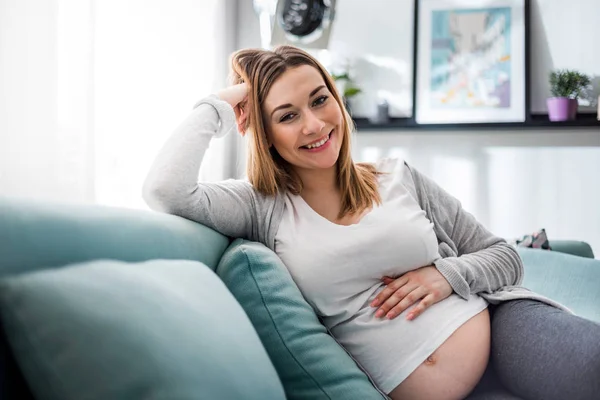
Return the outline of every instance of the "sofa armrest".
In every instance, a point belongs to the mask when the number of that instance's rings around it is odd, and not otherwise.
[[[558,252],[574,255],[587,258],[595,258],[593,251],[591,247],[588,243],[582,241],[566,240],[555,240],[549,242],[551,249]]]
[[[564,305],[579,315],[600,323],[600,260],[580,257],[558,252],[527,248],[519,248],[518,251],[523,261],[524,267],[524,277],[523,286],[535,292],[547,297]]]

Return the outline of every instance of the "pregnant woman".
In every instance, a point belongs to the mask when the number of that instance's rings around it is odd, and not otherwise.
[[[378,387],[393,399],[461,399],[491,390],[488,385],[501,388],[506,398],[547,399],[593,399],[600,391],[600,325],[571,314],[561,306],[519,286],[524,271],[519,256],[505,241],[491,234],[438,185],[401,160],[386,159],[373,164],[354,163],[351,156],[352,122],[329,74],[317,60],[299,48],[283,46],[273,50],[241,50],[232,56],[232,85],[200,101],[188,118],[176,129],[155,160],[144,184],[144,197],[151,208],[197,221],[226,235],[262,242],[280,256],[302,293],[331,332],[371,375]],[[224,136],[236,126],[240,134],[248,134],[248,180],[230,180],[218,183],[197,183],[197,177],[205,151],[213,138]]]

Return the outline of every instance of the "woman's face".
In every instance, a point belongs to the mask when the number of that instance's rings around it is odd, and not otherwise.
[[[321,169],[330,168],[336,164],[342,142],[342,127],[343,121],[341,109],[328,89],[321,75],[317,69],[308,65],[302,65],[288,70],[275,81],[265,99],[263,106],[263,114],[269,142],[283,158],[297,169]]]

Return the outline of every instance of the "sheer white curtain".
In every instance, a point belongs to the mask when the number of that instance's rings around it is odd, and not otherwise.
[[[234,49],[235,0],[0,0],[0,194],[48,200],[95,203],[127,207],[144,207],[140,194],[142,182],[149,165],[162,144],[191,109],[195,101],[222,86],[225,80],[227,54]],[[227,142],[215,142],[208,155],[211,168],[201,172],[207,180],[227,178]]]

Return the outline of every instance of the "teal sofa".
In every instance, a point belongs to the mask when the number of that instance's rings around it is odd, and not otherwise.
[[[236,243],[206,227],[180,217],[147,211],[98,206],[51,203],[0,196],[0,281],[1,307],[16,307],[22,315],[14,317],[24,319],[33,314],[24,324],[42,320],[42,334],[50,334],[54,323],[63,330],[60,339],[71,347],[76,338],[70,338],[68,332],[89,328],[81,325],[67,325],[59,314],[49,314],[45,307],[61,301],[68,306],[74,292],[82,302],[90,301],[82,318],[86,318],[98,311],[97,318],[108,317],[100,312],[110,299],[94,300],[97,286],[102,285],[103,273],[102,265],[93,264],[95,260],[118,260],[123,263],[144,263],[148,271],[156,271],[156,277],[146,272],[139,280],[121,277],[113,282],[115,294],[130,292],[143,299],[155,286],[166,293],[164,299],[156,300],[155,310],[160,313],[162,304],[182,293],[189,293],[189,302],[198,305],[191,315],[198,319],[193,337],[203,340],[202,331],[213,333],[227,342],[225,348],[218,340],[205,347],[205,360],[212,368],[224,367],[206,378],[200,391],[196,386],[194,396],[172,396],[177,398],[218,399],[228,395],[216,394],[211,385],[221,385],[217,373],[228,374],[230,382],[217,390],[232,390],[236,384],[256,386],[258,392],[249,391],[237,398],[266,398],[260,393],[269,393],[269,398],[284,398],[282,382],[286,379],[279,370],[282,381],[273,373],[273,355],[267,356],[243,313],[227,300],[194,297],[213,291],[223,297],[215,270],[218,265],[229,262],[228,254]],[[525,265],[525,286],[564,304],[581,316],[600,322],[600,260],[595,260],[592,250],[585,242],[556,241],[550,243],[555,251],[519,249]],[[7,321],[3,320],[3,334],[0,349],[0,398],[26,399],[33,398],[56,398],[46,394],[53,390],[49,382],[36,382],[45,378],[32,362],[35,355],[18,353],[15,346],[32,346],[6,330]],[[118,364],[93,371],[93,379],[83,387],[66,389],[87,392],[112,383],[139,365],[130,367],[125,371],[118,371]],[[163,279],[170,279],[169,271],[153,264],[154,260],[190,260],[181,269],[181,292],[176,284],[165,288]],[[63,269],[67,266],[87,262],[88,271],[94,271],[84,289],[78,288],[77,270],[61,275],[43,273]],[[138,346],[130,336],[169,327],[145,328],[145,323],[153,323],[144,312],[138,312],[142,325],[118,335],[132,347]],[[127,397],[113,393],[105,398],[169,398],[164,396],[150,396],[142,388]],[[180,341],[191,340],[185,334],[174,329],[151,339],[160,344],[164,336],[183,337]],[[224,315],[215,314],[211,300],[223,305]],[[167,352],[159,355],[166,368],[173,355]],[[203,279],[210,281],[210,288],[195,289],[195,285]],[[61,353],[55,356],[59,363],[74,355]],[[94,351],[94,343],[76,343],[89,351]],[[247,257],[265,258],[265,248]],[[112,274],[121,263],[106,268],[106,274]],[[6,320],[13,310],[3,309],[1,314]],[[103,380],[103,372],[112,373],[110,382]],[[225,338],[230,331],[237,331],[239,337]],[[41,293],[38,287],[61,289]],[[101,336],[102,324],[92,328]],[[132,303],[131,307],[143,308],[145,303]],[[242,374],[236,374],[236,368],[246,368]],[[239,381],[250,375],[251,383]],[[81,398],[102,398],[82,394]],[[86,358],[86,353],[81,353],[74,357]],[[207,371],[193,371],[197,374],[206,375]],[[254,251],[251,246],[243,250],[250,253]],[[165,318],[173,316],[170,308]],[[177,373],[184,374],[190,372],[183,369]],[[227,352],[234,347],[240,350]]]

